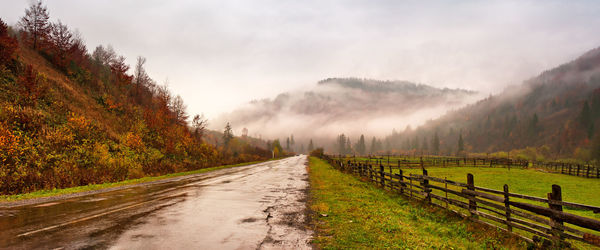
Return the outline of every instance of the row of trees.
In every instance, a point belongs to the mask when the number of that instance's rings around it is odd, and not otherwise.
[[[399,148],[395,148],[391,146],[390,140],[387,137],[383,142],[375,137],[373,137],[369,148],[367,148],[364,135],[361,135],[354,145],[352,144],[350,138],[344,134],[338,135],[335,142],[336,148],[338,154],[355,154],[359,155],[393,153],[403,153],[418,152],[422,154],[440,154],[440,141],[436,131],[431,141],[431,147],[429,147],[429,142],[425,136],[421,141],[418,136],[413,140],[407,139],[403,145]],[[463,155],[466,153],[465,148],[465,143],[461,133],[460,132],[457,142],[457,150],[452,154]]]

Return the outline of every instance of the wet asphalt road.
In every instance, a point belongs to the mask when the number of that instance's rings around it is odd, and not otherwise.
[[[220,170],[182,178],[175,181],[157,183],[79,197],[17,207],[0,207],[0,248],[5,249],[216,249],[309,249],[311,233],[306,226],[305,206],[308,178],[305,166],[306,156],[297,156],[290,158],[241,167]]]

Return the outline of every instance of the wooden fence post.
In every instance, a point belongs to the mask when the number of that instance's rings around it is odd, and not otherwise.
[[[447,192],[448,188],[447,177],[444,177],[445,183],[444,181],[445,187],[445,191],[444,189],[446,201],[446,209],[450,208],[449,207],[448,198],[448,190]]]
[[[384,167],[383,165],[380,165],[380,179],[381,185],[384,189],[385,187],[385,182]]]
[[[471,200],[469,200],[469,211],[472,219],[477,219],[476,209],[477,205],[475,201]],[[468,190],[475,191],[474,184],[474,179],[472,174],[470,173],[468,174],[467,175],[467,188]],[[475,198],[475,196],[473,196],[471,197]]]
[[[590,165],[588,165],[587,168],[586,174],[586,178],[589,178],[590,169]]]
[[[504,184],[503,188],[504,194],[505,211],[507,230],[510,232],[512,232],[512,226],[510,221],[511,215],[509,199],[509,188],[507,184]]]
[[[424,178],[423,179],[421,183],[421,184],[425,193],[425,200],[428,204],[431,203],[431,195],[430,197],[431,188],[430,190],[428,186],[429,182],[430,181]],[[428,176],[428,174],[427,170],[423,168],[422,170],[423,174],[423,176]]]
[[[563,238],[563,232],[562,228],[563,222],[558,215],[552,215],[550,224],[555,243],[559,246],[562,242]],[[548,199],[551,203],[551,201],[562,201],[562,197],[561,188],[559,185],[553,184],[552,187],[552,193],[548,193]],[[549,203],[549,208],[554,210],[559,213],[563,211],[562,205],[558,205]]]
[[[567,165],[569,166],[568,175],[572,175],[572,165],[571,164]]]
[[[407,179],[409,179],[410,187],[409,189],[408,187],[408,191],[410,195],[410,199],[414,198],[413,197],[413,193],[412,180],[412,176],[411,176]]]
[[[358,165],[359,169],[359,172],[361,177],[364,177],[365,175],[365,169],[364,165],[360,164]]]
[[[580,170],[581,166],[579,163],[577,166],[577,172],[576,176],[579,176],[580,174]]]
[[[400,193],[403,194],[404,190],[404,188],[402,188],[406,185],[402,183],[403,181],[403,172],[400,168],[399,170],[399,174],[398,172],[397,176],[400,183]]]

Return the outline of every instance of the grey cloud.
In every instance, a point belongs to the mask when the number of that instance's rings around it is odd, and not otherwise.
[[[274,0],[252,1],[98,1],[50,0],[47,3],[53,20],[60,19],[71,27],[80,29],[90,49],[100,44],[111,44],[133,64],[138,54],[148,57],[148,73],[159,82],[169,77],[173,91],[184,96],[191,113],[205,113],[212,118],[256,98],[273,97],[279,93],[308,87],[317,80],[329,77],[365,77],[377,79],[402,79],[430,84],[439,87],[458,87],[488,93],[497,93],[510,84],[516,84],[544,70],[555,66],[599,45],[600,5],[597,1],[343,1],[288,1]],[[12,25],[21,16],[29,1],[2,1],[0,16]]]

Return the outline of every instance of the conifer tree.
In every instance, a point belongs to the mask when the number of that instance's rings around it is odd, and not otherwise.
[[[50,29],[49,18],[49,14],[47,10],[47,7],[42,5],[42,1],[38,1],[32,3],[28,9],[26,9],[25,14],[20,20],[19,25],[27,32],[29,42],[32,44],[33,49],[38,49],[40,46],[40,42],[47,38]]]
[[[230,141],[233,139],[233,135],[231,126],[229,122],[228,122],[225,127],[223,137],[225,147],[229,146]]]
[[[579,115],[579,121],[583,127],[586,131],[589,139],[593,136],[593,125],[592,113],[589,105],[587,101],[585,101],[581,111]]]
[[[459,154],[464,151],[464,143],[462,135],[462,133],[459,134],[458,145],[458,152]]]
[[[437,131],[436,131],[433,138],[432,143],[432,150],[433,154],[439,154],[440,146],[440,142]]]
[[[370,151],[371,154],[373,154],[377,152],[378,151],[377,146],[377,142],[376,137],[373,137],[371,144]]]
[[[356,147],[357,152],[361,155],[364,155],[366,152],[366,147],[365,142],[364,135],[361,135]]]

